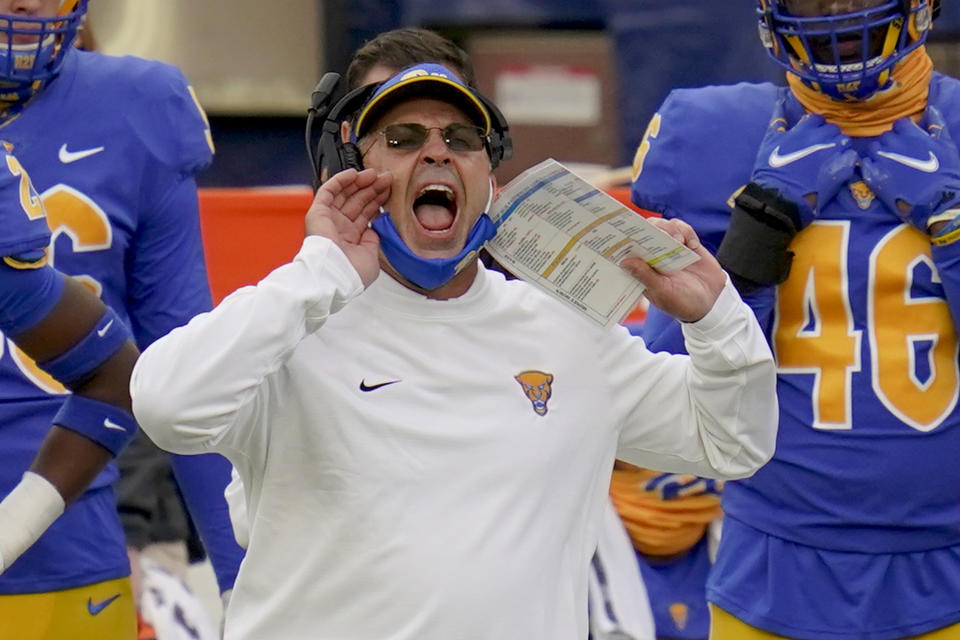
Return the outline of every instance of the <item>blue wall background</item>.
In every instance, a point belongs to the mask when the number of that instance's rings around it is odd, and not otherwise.
[[[767,58],[757,38],[754,0],[327,0],[323,3],[327,28],[325,51],[328,69],[343,72],[351,52],[378,33],[399,26],[417,25],[436,29],[457,40],[476,30],[499,30],[515,28],[572,29],[603,29],[612,37],[619,73],[621,149],[622,164],[628,164],[651,115],[672,88],[744,81],[782,81],[782,72]],[[214,114],[210,120],[219,151],[213,167],[200,177],[204,186],[241,186],[271,184],[309,183],[311,179],[304,148],[301,118],[252,118],[218,117]],[[935,38],[960,39],[960,1],[945,0],[934,33]]]

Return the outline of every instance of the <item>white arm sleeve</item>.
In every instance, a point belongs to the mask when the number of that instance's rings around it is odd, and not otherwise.
[[[280,267],[255,286],[242,288],[223,300],[213,311],[198,315],[188,323],[153,343],[141,356],[130,379],[134,413],[141,427],[159,447],[177,453],[186,454],[213,451],[236,425],[243,425],[246,431],[257,428],[257,416],[266,415],[270,407],[256,405],[265,402],[265,378],[278,370],[305,336],[321,327],[327,318],[364,290],[360,278],[346,256],[328,239],[310,235],[293,261]]]
[[[778,419],[778,406],[776,394],[776,369],[772,354],[754,314],[742,301],[729,280],[710,312],[698,322],[685,324],[682,328],[689,355],[653,354],[654,363],[628,348],[606,349],[615,352],[607,368],[611,373],[620,415],[626,416],[619,443],[618,457],[643,467],[670,472],[729,479],[749,476],[769,460],[774,451]]]

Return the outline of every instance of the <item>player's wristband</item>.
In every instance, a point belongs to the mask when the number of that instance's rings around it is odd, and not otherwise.
[[[108,450],[113,456],[117,456],[120,452],[133,438],[137,430],[137,425],[133,415],[114,405],[95,400],[72,393],[65,401],[53,419],[53,423],[84,436]]]
[[[952,209],[941,214],[935,219],[931,219],[930,224],[940,221],[949,220],[946,224],[937,231],[931,238],[931,243],[938,246],[942,246],[950,244],[960,239],[960,210]],[[943,214],[953,214],[948,218]]]
[[[9,566],[25,551],[36,542],[44,532],[64,511],[65,503],[57,489],[45,478],[27,470],[19,483],[0,503],[0,574]]]
[[[91,330],[72,347],[63,353],[51,359],[37,363],[39,367],[63,384],[68,386],[84,379],[122,347],[129,336],[122,322],[112,309],[107,307],[105,313]]]
[[[960,208],[956,208],[958,203],[953,203],[949,208],[939,213],[930,216],[927,221],[927,228],[938,222],[949,222],[954,221],[957,216],[960,215]]]

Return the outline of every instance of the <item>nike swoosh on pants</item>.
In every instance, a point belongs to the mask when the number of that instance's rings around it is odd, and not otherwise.
[[[115,595],[99,603],[93,603],[92,598],[88,598],[87,606],[88,612],[91,616],[95,616],[100,613],[115,600],[120,597],[120,593]]]

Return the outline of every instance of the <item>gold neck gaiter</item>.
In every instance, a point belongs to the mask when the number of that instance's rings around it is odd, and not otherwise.
[[[611,480],[610,496],[622,519],[635,548],[644,555],[659,556],[669,556],[681,553],[693,547],[703,536],[709,523],[721,515],[720,496],[713,494],[701,494],[665,500],[655,491],[648,491],[644,489],[649,480],[659,475],[659,472],[634,467],[629,469],[614,469]]]
[[[827,121],[837,125],[845,135],[853,137],[871,137],[879,135],[891,129],[894,121],[907,116],[919,118],[926,107],[933,64],[925,49],[922,45],[912,52],[893,69],[891,86],[865,100],[845,102],[834,100],[807,86],[795,74],[787,73],[788,85],[797,99],[807,111],[823,115]]]

